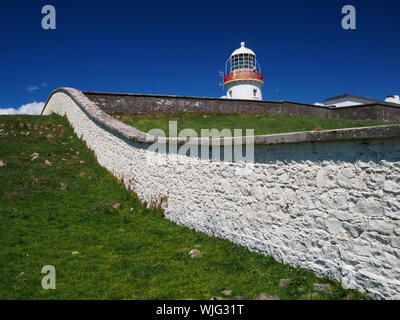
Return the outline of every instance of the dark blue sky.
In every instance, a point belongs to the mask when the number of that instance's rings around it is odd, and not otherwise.
[[[400,36],[400,1],[309,0],[243,1],[121,1],[62,1],[2,0],[0,6],[0,37],[1,41],[0,60],[0,107],[15,107],[34,101],[45,101],[51,91],[57,87],[68,86],[83,90],[218,97],[224,95],[219,83],[218,71],[224,69],[225,62],[233,50],[239,47],[242,40],[256,53],[264,74],[263,99],[268,100],[288,100],[312,103],[321,102],[327,97],[348,93],[384,100],[387,94],[400,94]],[[355,5],[357,12],[357,30],[342,30],[341,25],[341,8],[347,4]],[[46,4],[53,4],[57,11],[57,30],[41,29],[41,7]],[[26,89],[30,86],[39,88],[31,92]]]

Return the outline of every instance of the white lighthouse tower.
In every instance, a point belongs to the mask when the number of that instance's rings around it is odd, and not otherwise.
[[[241,47],[234,51],[226,63],[223,85],[227,89],[226,98],[239,99],[262,100],[262,95],[261,88],[263,85],[263,75],[261,72],[261,68],[258,62],[257,62],[255,53],[251,50],[245,47],[245,43],[241,41]]]

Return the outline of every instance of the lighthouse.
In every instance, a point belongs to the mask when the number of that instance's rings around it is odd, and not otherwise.
[[[245,43],[241,41],[241,47],[235,50],[227,61],[225,67],[225,72],[223,82],[223,84],[227,91],[225,98],[234,99],[262,100],[262,95],[261,88],[263,85],[263,75],[261,72],[261,67],[257,61],[255,53],[250,49],[245,47]]]

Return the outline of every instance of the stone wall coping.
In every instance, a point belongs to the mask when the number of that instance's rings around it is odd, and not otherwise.
[[[339,129],[319,131],[311,131],[276,134],[226,138],[169,138],[157,137],[144,132],[132,126],[126,124],[112,117],[103,111],[81,91],[73,88],[64,87],[53,90],[50,95],[42,111],[42,114],[51,98],[55,93],[63,93],[67,95],[76,103],[95,121],[112,131],[124,137],[130,141],[151,144],[157,141],[173,144],[206,145],[218,144],[227,146],[232,145],[245,144],[252,141],[258,145],[264,145],[313,142],[321,142],[347,140],[380,139],[400,138],[400,124],[353,128]]]
[[[400,108],[400,104],[393,103],[389,102],[376,100],[366,104],[360,105],[354,105],[341,107],[331,106],[324,106],[313,104],[283,100],[278,101],[266,100],[237,99],[227,98],[204,97],[186,96],[173,95],[159,94],[149,94],[127,93],[100,92],[94,91],[82,91],[83,94],[94,95],[127,96],[139,97],[162,98],[185,99],[202,100],[206,100],[217,101],[221,100],[228,101],[233,101],[253,103],[260,104],[260,103],[269,104],[286,104],[286,103],[306,106],[318,109],[332,109],[355,108],[359,108],[372,106],[377,105],[398,108]]]
[[[256,104],[262,103],[267,104],[271,103],[276,104],[280,104],[291,103],[308,106],[315,108],[328,108],[324,106],[289,101],[285,100],[278,101],[262,100],[240,99],[224,98],[206,97],[184,96],[173,95],[157,94],[148,94],[126,93],[116,93],[106,92],[86,91],[82,91],[83,94],[95,95],[126,96],[140,97],[161,98],[186,99],[197,100],[206,100],[217,101],[221,100],[228,101],[235,101],[242,102],[244,101],[250,103],[258,103]]]

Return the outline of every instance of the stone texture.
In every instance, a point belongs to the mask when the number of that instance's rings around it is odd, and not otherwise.
[[[114,202],[112,207],[117,210],[120,210],[121,206],[122,205],[118,202]]]
[[[328,118],[339,119],[356,119],[375,120],[400,121],[400,105],[378,101],[367,105],[347,107],[348,108],[325,107],[308,104],[285,101],[265,101],[210,98],[192,97],[165,95],[155,95],[114,93],[83,92],[87,97],[94,102],[103,110],[109,113],[169,113],[192,112],[214,112],[237,113],[281,113],[307,115],[314,115]]]
[[[383,189],[389,193],[400,194],[400,189],[399,184],[394,181],[385,181]]]
[[[391,240],[391,245],[395,248],[400,249],[400,237],[392,237]]]
[[[280,300],[280,298],[278,296],[265,294],[266,293],[261,293],[260,295],[255,298],[255,300]]]
[[[290,284],[291,280],[289,279],[280,279],[279,283],[279,287],[285,287]]]
[[[39,153],[34,153],[32,154],[31,155],[31,161],[32,161],[36,160],[39,156]]]
[[[314,291],[321,292],[329,292],[331,288],[330,284],[322,284],[314,283],[313,288]]]
[[[128,188],[136,192],[141,200],[149,203],[162,203],[161,199],[169,199],[163,205],[166,219],[210,235],[223,238],[291,265],[309,269],[318,275],[331,277],[342,281],[345,287],[366,290],[371,296],[381,299],[395,299],[400,297],[400,280],[398,276],[400,251],[399,247],[400,227],[400,203],[398,199],[400,164],[400,135],[396,131],[399,126],[357,130],[335,130],[324,135],[301,133],[285,135],[263,136],[254,148],[255,163],[225,162],[202,160],[195,157],[166,155],[150,151],[145,134],[108,116],[83,94],[76,89],[63,89],[52,93],[42,114],[56,113],[67,116],[75,131],[94,152],[100,165],[106,168]]]
[[[303,300],[319,300],[321,298],[321,294],[317,292],[311,292],[313,293],[309,292],[311,293],[303,294],[300,299]]]
[[[377,221],[378,220],[373,220],[370,222],[371,230],[372,230],[384,235],[389,235],[393,233],[394,229],[394,224],[383,220]]]
[[[227,296],[230,296],[232,294],[232,290],[223,290],[222,293]]]
[[[192,258],[199,257],[201,256],[201,252],[197,249],[192,249],[189,253],[189,254],[191,257]]]

